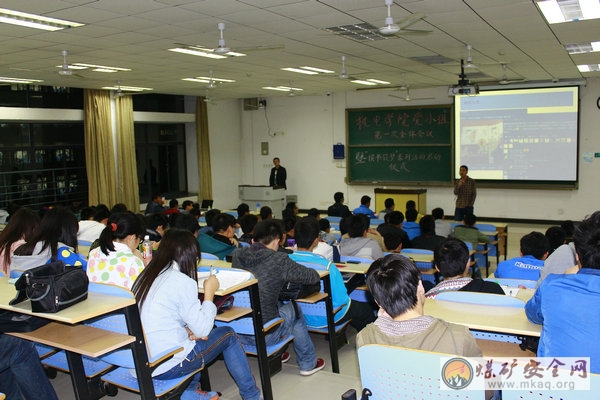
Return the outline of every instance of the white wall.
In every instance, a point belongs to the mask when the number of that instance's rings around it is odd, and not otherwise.
[[[240,201],[237,196],[237,184],[267,184],[273,156],[279,157],[288,174],[288,194],[297,194],[300,208],[325,208],[333,202],[333,192],[340,191],[346,192],[346,203],[352,208],[357,206],[363,193],[373,196],[373,188],[384,186],[361,185],[346,185],[345,161],[333,161],[332,144],[346,141],[345,109],[350,108],[436,104],[444,104],[453,101],[447,95],[447,87],[415,90],[410,94],[414,97],[435,97],[431,100],[406,102],[389,96],[390,91],[368,91],[335,93],[330,96],[267,97],[267,110],[243,111],[240,100],[223,101],[209,107],[209,121],[215,206],[221,208],[235,208]],[[577,220],[600,208],[596,200],[600,194],[597,183],[600,170],[600,158],[590,163],[583,163],[583,152],[600,152],[600,136],[597,131],[600,124],[600,111],[596,106],[596,99],[600,93],[600,79],[588,79],[588,86],[581,89],[580,125],[579,190],[479,189],[474,212],[481,217],[556,220],[572,219]],[[454,209],[454,198],[451,187],[428,187],[427,202],[428,212],[439,205],[450,215]],[[261,155],[261,142],[269,142],[269,156]],[[385,186],[389,188],[400,188],[400,186]]]

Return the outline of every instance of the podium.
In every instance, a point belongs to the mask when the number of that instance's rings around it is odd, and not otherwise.
[[[283,210],[285,206],[286,191],[284,187],[279,188],[263,185],[239,185],[238,187],[239,197],[242,202],[248,203],[251,209],[254,206],[257,212],[264,206],[272,208],[273,218],[281,219]]]

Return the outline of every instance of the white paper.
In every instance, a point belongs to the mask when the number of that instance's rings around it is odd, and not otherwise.
[[[219,282],[219,290],[226,290],[230,288],[253,278],[253,276],[250,272],[246,271],[226,269],[215,269],[214,271],[217,278]],[[204,282],[210,275],[210,271],[203,271],[198,273],[198,282],[199,288],[203,288]]]

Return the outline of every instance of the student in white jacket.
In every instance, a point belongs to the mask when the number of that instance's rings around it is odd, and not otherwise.
[[[238,386],[241,397],[245,400],[256,400],[262,398],[251,371],[244,351],[235,332],[229,327],[213,328],[217,309],[213,302],[214,294],[220,284],[213,275],[204,282],[204,302],[198,301],[197,263],[201,254],[198,242],[191,232],[177,229],[170,229],[164,234],[160,248],[135,282],[132,289],[139,305],[142,323],[151,353],[158,353],[171,347],[181,347],[185,349],[161,365],[153,372],[154,379],[172,379],[194,371],[223,354],[227,368]],[[188,399],[217,400],[218,394],[214,392],[205,392],[197,389],[200,373],[194,377],[180,399]]]

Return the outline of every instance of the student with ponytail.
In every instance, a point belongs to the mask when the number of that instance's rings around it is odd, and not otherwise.
[[[139,244],[145,229],[140,220],[136,215],[130,212],[112,214],[108,219],[106,228],[102,232],[99,239],[100,246],[90,252],[88,261],[87,274],[91,282],[107,283],[130,288],[145,266],[138,248]]]

